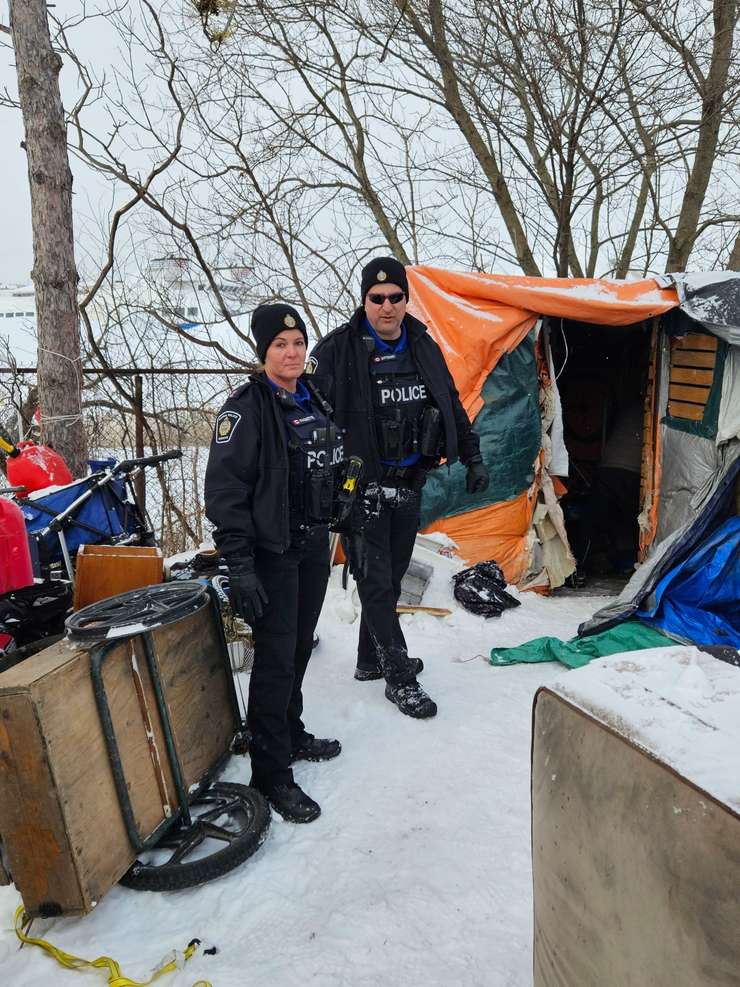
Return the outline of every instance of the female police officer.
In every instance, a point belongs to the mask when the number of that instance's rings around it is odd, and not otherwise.
[[[251,330],[264,371],[254,375],[229,398],[218,415],[208,461],[205,484],[206,514],[215,527],[214,541],[228,565],[232,608],[253,628],[255,655],[249,690],[247,722],[251,737],[252,782],[284,818],[293,822],[310,822],[320,814],[320,806],[295,783],[290,764],[299,759],[326,760],[341,752],[339,741],[316,738],[305,730],[302,720],[302,682],[312,648],[313,634],[324,599],[329,573],[329,525],[336,474],[343,459],[341,434],[329,419],[330,409],[308,378],[301,380],[306,358],[307,333],[302,317],[288,304],[259,305],[252,317]]]

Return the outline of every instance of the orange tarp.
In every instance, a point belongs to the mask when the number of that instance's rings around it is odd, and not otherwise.
[[[653,279],[626,282],[603,279],[551,279],[448,271],[424,265],[407,267],[410,292],[410,311],[426,323],[443,352],[469,417],[473,420],[482,406],[480,393],[486,379],[502,355],[516,349],[541,315],[606,326],[632,325],[666,312],[680,304],[675,288],[661,289]],[[536,499],[535,487],[513,500],[435,522],[426,531],[443,531],[458,543],[462,557],[471,562],[494,558],[500,563],[509,582],[521,580],[527,560],[526,540]]]
[[[425,529],[425,533],[440,531],[449,536],[459,547],[461,556],[470,563],[493,559],[500,565],[508,583],[518,583],[525,574],[528,560],[526,541],[536,501],[534,493],[526,491],[512,500],[498,503],[463,514],[457,515],[434,522]]]
[[[524,338],[540,316],[560,317],[586,323],[621,326],[637,323],[670,310],[680,304],[675,289],[660,289],[653,279],[626,282],[601,279],[554,279],[457,272],[422,265],[407,267],[410,292],[410,310],[426,324],[443,351],[468,415],[473,419],[481,407],[480,390],[502,354],[512,351]]]

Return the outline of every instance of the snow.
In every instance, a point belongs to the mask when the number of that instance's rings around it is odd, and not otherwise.
[[[740,761],[736,755],[740,750],[740,668],[720,661],[694,647],[674,646],[640,651],[595,660],[587,666],[557,680],[553,686],[555,691],[589,712],[717,799],[740,811]]]
[[[184,892],[154,895],[114,887],[88,917],[35,921],[32,932],[79,956],[114,956],[127,976],[143,980],[170,949],[182,949],[195,936],[219,949],[213,957],[199,951],[183,970],[162,977],[162,985],[190,987],[201,977],[217,987],[240,987],[253,983],[289,987],[299,983],[335,987],[531,987],[530,759],[531,703],[537,687],[575,676],[556,664],[491,667],[485,658],[493,645],[514,646],[546,632],[567,638],[605,600],[578,596],[549,598],[516,593],[523,605],[489,622],[459,609],[453,598],[448,566],[437,567],[422,603],[454,611],[446,619],[420,614],[402,617],[411,653],[426,661],[420,681],[440,706],[437,718],[419,722],[403,716],[383,696],[383,682],[358,683],[352,678],[357,634],[357,607],[351,591],[341,590],[339,567],[334,570],[319,628],[321,640],[309,667],[304,691],[307,727],[318,735],[340,737],[343,754],[332,762],[295,765],[296,780],[322,805],[322,817],[306,827],[287,823],[274,814],[269,838],[255,856],[221,880]],[[0,889],[0,962],[4,982],[19,987],[47,982],[75,984],[75,977],[32,946],[18,951],[11,920],[20,897],[13,887]],[[249,760],[232,757],[224,780],[249,782]],[[89,972],[89,984],[105,981]],[[247,676],[237,676],[246,695]]]
[[[617,296],[617,290],[624,282],[617,279],[602,278],[597,280],[562,279],[561,284],[546,283],[545,279],[532,279],[532,285],[516,285],[516,287],[534,288],[538,293],[591,301],[613,302]],[[645,290],[635,298],[619,298],[620,306],[641,308],[646,305],[665,305],[666,299],[657,286],[648,289],[647,284],[656,284],[655,279],[646,279]],[[456,276],[482,288],[487,285],[510,289],[512,281],[517,282],[519,278],[469,272],[456,272]],[[450,295],[433,283],[428,277],[417,272],[417,276],[424,280],[430,288],[434,288],[439,294]],[[456,302],[465,302],[459,296],[455,296]],[[491,316],[493,320],[500,321],[496,316]],[[477,309],[475,314],[482,315]]]

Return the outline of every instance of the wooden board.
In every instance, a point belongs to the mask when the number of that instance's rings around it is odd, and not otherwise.
[[[439,617],[449,616],[452,612],[451,610],[444,608],[431,607],[419,605],[398,605],[396,608],[397,613],[404,614],[423,613]]]
[[[687,419],[697,421],[702,421],[704,416],[704,406],[673,401],[668,404],[668,412],[671,417]]]
[[[0,675],[0,830],[13,877],[29,914],[77,914],[89,911],[132,864],[136,855],[127,835],[92,688],[89,653],[62,641]],[[237,726],[229,687],[231,671],[214,623],[213,612],[208,604],[187,618],[153,631],[156,656],[186,789],[198,783],[229,747]],[[177,804],[163,733],[140,638],[121,642],[104,662],[103,676],[137,827],[144,836],[152,832]],[[160,765],[155,767],[136,681],[137,673]]]
[[[94,545],[81,545],[77,552],[73,608],[77,610],[96,602],[127,591],[163,582],[163,558],[161,549],[155,547]]]
[[[532,748],[532,850],[534,901],[534,987],[727,987],[737,987],[740,968],[740,913],[739,876],[740,814],[700,789],[642,744],[639,728],[634,743],[547,689],[540,689],[535,701]],[[677,707],[676,727],[682,729],[684,711]],[[735,751],[728,748],[727,765],[734,764]],[[625,670],[625,691],[631,684]]]
[[[674,346],[678,349],[695,350],[716,351],[717,347],[717,337],[709,334],[695,333],[690,333],[685,336],[674,339]]]
[[[677,384],[671,383],[669,389],[669,399],[693,403],[705,407],[711,388]]]
[[[713,380],[713,371],[705,369],[697,369],[681,367],[675,367],[671,370],[670,377],[670,384],[685,384],[708,387],[711,387]]]

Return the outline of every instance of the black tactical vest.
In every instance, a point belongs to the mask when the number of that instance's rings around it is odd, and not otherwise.
[[[379,453],[382,461],[397,463],[405,460],[419,452],[419,439],[422,415],[430,402],[425,385],[407,347],[399,353],[374,350],[370,357],[370,371],[374,412]]]
[[[290,523],[292,530],[299,530],[319,524],[326,524],[331,521],[335,486],[344,457],[343,440],[341,432],[316,406],[314,401],[299,404],[290,394],[280,390],[276,396],[285,422],[289,460],[289,489]]]

